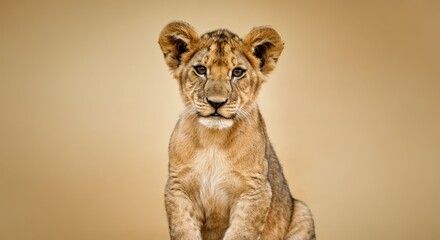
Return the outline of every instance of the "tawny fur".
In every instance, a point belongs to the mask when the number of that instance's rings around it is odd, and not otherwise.
[[[280,164],[268,138],[264,121],[255,101],[261,86],[267,76],[274,68],[283,48],[283,43],[278,33],[270,27],[256,27],[243,39],[225,29],[209,32],[201,36],[189,24],[182,22],[172,22],[163,29],[159,38],[159,43],[167,64],[178,82],[185,109],[181,115],[172,135],[169,147],[169,176],[165,192],[165,201],[171,239],[200,240],[280,239],[301,240],[315,239],[313,218],[306,204],[292,198]],[[240,77],[232,74],[236,67],[246,71]],[[206,72],[196,70],[197,65],[205,67]],[[213,102],[222,104],[217,106]]]

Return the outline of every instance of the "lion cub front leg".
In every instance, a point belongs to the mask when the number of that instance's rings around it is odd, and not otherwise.
[[[271,198],[272,195],[270,186],[268,181],[256,188],[252,188],[242,193],[242,194],[235,205],[231,210],[231,224],[225,234],[224,240],[260,239],[265,223],[270,206]]]
[[[169,224],[170,236],[171,240],[202,240],[200,229],[201,224],[199,220],[196,219],[197,214],[196,213],[193,205],[186,193],[179,189],[179,185],[168,182],[165,193],[165,205]]]

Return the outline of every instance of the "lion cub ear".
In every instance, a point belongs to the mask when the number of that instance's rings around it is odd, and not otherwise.
[[[161,32],[159,38],[159,44],[162,51],[164,55],[165,60],[170,69],[174,70],[178,68],[182,61],[182,54],[188,52],[191,48],[190,46],[197,42],[199,39],[199,35],[191,25],[185,22],[175,21],[177,22],[172,22],[165,26]]]
[[[265,74],[269,74],[275,67],[277,61],[284,47],[284,44],[280,36],[273,28],[269,27],[257,27],[252,29],[244,39],[244,42],[247,47],[249,47],[253,54],[259,61],[258,63],[254,63],[254,66],[258,66],[261,72]]]

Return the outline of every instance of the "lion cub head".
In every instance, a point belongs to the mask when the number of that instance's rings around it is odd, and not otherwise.
[[[209,32],[200,36],[191,25],[184,22],[173,22],[164,27],[160,34],[159,43],[166,62],[170,69],[174,73],[174,77],[178,80],[182,97],[187,110],[184,114],[194,114],[200,123],[206,127],[216,129],[222,129],[230,127],[237,121],[248,118],[250,110],[256,107],[255,100],[260,88],[266,77],[274,68],[283,48],[283,43],[279,34],[273,29],[269,27],[258,27],[253,29],[243,39],[226,29],[221,29]]]

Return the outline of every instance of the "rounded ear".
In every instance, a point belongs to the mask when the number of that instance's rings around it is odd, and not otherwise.
[[[257,27],[252,29],[244,39],[245,45],[252,51],[252,55],[258,59],[258,63],[254,64],[259,67],[260,71],[265,74],[269,74],[275,67],[277,61],[284,47],[284,44],[280,36],[273,28],[269,27]]]
[[[182,59],[182,55],[190,50],[190,45],[198,41],[199,35],[191,25],[185,22],[177,21],[170,23],[164,27],[160,34],[159,39],[159,44],[162,51],[164,55],[165,60],[167,64],[171,70],[175,70],[181,63]]]

